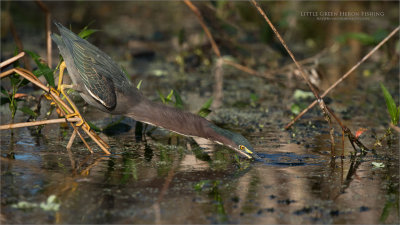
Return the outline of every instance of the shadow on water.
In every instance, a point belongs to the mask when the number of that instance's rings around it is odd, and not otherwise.
[[[314,155],[298,155],[294,153],[289,152],[283,152],[285,153],[269,154],[262,153],[258,154],[261,158],[260,162],[264,162],[266,165],[277,166],[285,167],[292,166],[302,166],[317,165],[321,165],[323,162],[320,161],[318,156]]]

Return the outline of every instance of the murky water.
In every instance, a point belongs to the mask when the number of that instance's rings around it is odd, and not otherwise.
[[[318,108],[311,109],[290,131],[283,130],[292,115],[293,92],[297,89],[308,90],[300,80],[284,77],[284,85],[245,75],[230,67],[224,67],[224,98],[221,105],[208,118],[220,126],[241,133],[250,141],[262,160],[252,161],[240,158],[226,147],[200,142],[159,129],[140,137],[135,134],[135,121],[126,118],[118,125],[99,134],[110,146],[111,155],[106,156],[88,139],[89,144],[94,148],[96,154],[90,154],[78,137],[69,152],[65,148],[73,131],[66,125],[48,125],[38,134],[35,129],[27,128],[1,131],[1,207],[0,222],[5,223],[32,223],[87,224],[92,223],[182,224],[187,223],[201,224],[220,223],[242,224],[313,223],[345,224],[399,223],[399,134],[394,133],[373,151],[367,151],[365,155],[355,151],[347,139],[342,147],[340,128],[336,124],[334,154],[341,157],[332,157],[328,123],[324,121]],[[157,91],[167,94],[173,88],[179,91],[185,103],[185,108],[195,113],[213,93],[214,67],[200,61],[208,57],[195,55],[188,58],[184,70],[173,60],[177,55],[173,44],[165,40],[169,37],[163,22],[168,20],[167,13],[160,13],[158,3],[148,5],[127,2],[116,7],[122,12],[117,17],[107,7],[110,3],[99,5],[64,3],[60,6],[73,6],[83,11],[93,7],[89,15],[102,15],[99,23],[110,37],[98,36],[104,38],[99,46],[124,65],[136,85],[142,79],[142,91],[153,100],[159,100]],[[378,84],[382,81],[396,94],[399,89],[398,66],[374,59],[361,69],[330,95],[330,106],[354,132],[360,128],[369,128],[359,139],[370,148],[384,134],[389,122],[386,107]],[[320,59],[324,73],[321,86],[325,88],[364,55],[356,44],[357,51],[348,52],[346,46]],[[75,100],[88,120],[101,127],[119,119],[85,106],[78,96]],[[188,10],[175,2],[164,9],[172,11],[174,27],[185,19],[183,25],[189,31],[198,29],[187,24],[197,23]],[[48,3],[60,20],[72,17],[79,21],[79,11],[69,11],[53,3]],[[1,124],[9,123],[10,114],[7,105],[1,105]],[[148,26],[140,19],[149,17],[148,12],[159,12],[151,17],[155,26]],[[254,50],[252,57],[271,60],[270,53],[259,53]],[[26,116],[18,111],[16,122],[26,121]],[[29,48],[38,47],[23,36],[23,40]],[[48,108],[48,103],[42,100],[43,114]],[[6,41],[4,49],[13,49],[13,45]],[[142,39],[151,39],[151,44],[144,45]],[[25,92],[37,94],[30,87]],[[209,52],[211,47],[207,46],[202,51]],[[302,103],[307,104],[313,99],[306,99]],[[123,35],[129,30],[133,36]],[[392,69],[382,73],[383,67]],[[251,50],[261,47],[246,46]],[[377,57],[388,57],[383,52]],[[344,61],[342,55],[350,56]],[[366,76],[366,69],[372,74]],[[18,20],[16,25],[24,23]],[[39,46],[39,51],[46,49]]]
[[[72,131],[52,124],[50,133],[35,136],[26,128],[15,130],[12,137],[9,131],[2,131],[1,154],[2,215],[5,221],[13,223],[118,223],[323,223],[348,223],[395,222],[398,218],[396,211],[398,196],[398,138],[394,139],[393,147],[383,149],[376,155],[357,156],[351,157],[352,147],[346,142],[344,158],[331,159],[329,138],[305,138],[305,144],[289,143],[294,140],[288,132],[267,127],[250,135],[250,140],[263,160],[254,162],[234,157],[234,152],[220,146],[211,146],[212,150],[203,150],[190,139],[162,132],[137,142],[132,131],[108,137],[107,141],[111,146],[112,156],[105,156],[100,153],[92,155],[77,141],[70,152],[64,148]],[[39,204],[54,194],[60,207],[58,211],[46,211],[39,207],[23,209],[11,206],[22,201]],[[383,168],[374,167],[372,162],[380,162],[384,164]],[[342,149],[336,148],[339,155]]]

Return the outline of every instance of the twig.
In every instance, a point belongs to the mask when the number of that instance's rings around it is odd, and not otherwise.
[[[255,0],[250,0],[251,2],[256,8],[259,12],[264,18],[284,47],[296,65],[300,72],[300,73],[313,93],[316,98],[319,99],[320,99],[319,95],[317,91],[314,87],[310,82],[304,72],[304,71],[299,63],[298,63],[293,54],[288,47],[283,39],[278,32],[275,27],[269,19],[265,13],[258,4]],[[322,100],[321,108],[324,112],[324,108],[323,105],[324,105],[323,101]]]
[[[230,60],[224,59],[223,60],[224,64],[229,65],[237,69],[249,74],[260,77],[267,78],[273,78],[269,75],[271,74],[264,73],[261,73],[255,70],[243,65],[237,63]]]
[[[99,140],[102,144],[103,145],[107,148],[110,148],[110,146],[101,138],[92,130],[88,131],[95,137],[95,139]]]
[[[41,9],[45,14],[46,19],[45,20],[46,39],[47,53],[47,60],[49,68],[53,67],[52,66],[52,43],[50,35],[51,35],[51,14],[47,6],[40,0],[37,0],[35,1]]]
[[[17,128],[27,127],[32,126],[44,125],[48,124],[65,123],[67,119],[68,123],[69,122],[79,122],[81,119],[77,117],[73,118],[70,118],[68,119],[63,118],[47,120],[39,121],[27,122],[10,124],[2,125],[0,125],[0,130],[10,129]]]
[[[99,141],[99,139],[98,139],[84,126],[80,127],[86,132],[89,137],[91,137],[91,139],[93,139],[98,146],[107,154],[109,154],[107,155],[111,154],[103,144],[102,146],[102,142],[104,141]]]
[[[313,93],[316,98],[318,103],[324,114],[324,116],[328,123],[330,123],[330,119],[329,114],[330,116],[331,114],[341,127],[348,135],[349,139],[354,147],[353,143],[356,143],[362,150],[363,151],[367,148],[352,134],[350,129],[343,125],[339,118],[326,106],[323,100],[319,95],[317,91],[307,78],[301,66],[296,60],[294,56],[274,26],[264,12],[255,0],[250,0],[264,18],[276,35],[289,54],[293,61],[294,61],[302,76]]]
[[[74,130],[66,147],[68,151],[69,151],[73,143],[76,136],[76,132],[77,134],[76,130]]]
[[[205,23],[204,19],[197,7],[189,0],[184,0],[184,2],[194,13],[197,17],[203,29],[211,44],[212,48],[218,59],[214,72],[214,76],[215,82],[213,89],[215,94],[213,103],[213,107],[216,108],[220,106],[223,96],[223,70],[222,66],[223,62],[221,55],[221,53],[211,33],[207,27]]]
[[[359,138],[356,138],[348,127],[342,124],[338,117],[337,117],[329,107],[326,107],[326,108],[329,112],[331,114],[341,127],[342,129],[348,137],[354,149],[356,150],[354,144],[352,143],[355,143],[360,147],[362,151],[367,150],[369,149],[363,145],[358,139]]]
[[[399,32],[400,26],[396,27],[391,33],[376,46],[367,54],[356,64],[339,79],[326,90],[321,96],[321,98],[325,97],[328,93],[346,78],[357,68],[365,61],[376,51],[393,36],[397,33]],[[317,100],[314,100],[311,104],[293,119],[290,123],[285,126],[285,129],[288,129],[310,109],[317,104]]]
[[[184,3],[194,12],[198,19],[202,27],[211,43],[214,53],[219,57],[221,57],[221,54],[219,49],[215,41],[205,23],[204,19],[201,14],[197,7],[189,0],[184,0]]]
[[[64,110],[69,114],[73,113],[73,110],[59,97],[58,93],[56,93],[39,81],[37,77],[32,74],[31,72],[26,70],[27,69],[19,68],[14,68],[0,74],[1,79],[2,78],[13,73],[16,73],[33,83],[47,92],[52,99],[52,100],[59,108],[61,112],[65,115]],[[95,142],[106,154],[110,154],[110,153],[107,149],[108,145],[106,145],[107,147],[106,148],[104,144],[103,146],[104,141],[103,140],[99,141],[100,137],[93,135],[86,127],[82,126],[82,128]],[[70,124],[80,137],[84,143],[91,153],[93,153],[92,149],[90,147],[81,135],[74,124],[70,122]]]
[[[22,57],[25,56],[25,52],[21,52],[15,56],[11,58],[6,60],[6,61],[0,63],[0,68],[4,68],[3,67],[8,65],[16,61]]]

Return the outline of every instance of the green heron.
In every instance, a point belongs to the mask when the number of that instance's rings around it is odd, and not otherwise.
[[[117,64],[106,54],[95,46],[91,44],[66,28],[59,23],[55,23],[60,32],[60,35],[52,34],[53,41],[57,44],[65,63],[61,64],[60,69],[59,88],[73,107],[75,111],[74,115],[81,116],[76,108],[64,93],[64,88],[72,88],[79,92],[82,98],[91,105],[105,112],[112,114],[124,115],[148,124],[166,129],[185,136],[205,138],[219,144],[227,146],[239,153],[249,158],[259,158],[255,153],[249,142],[241,135],[218,127],[204,118],[194,114],[148,100],[138,89],[134,87]],[[63,85],[62,82],[63,71],[66,67],[74,85]]]

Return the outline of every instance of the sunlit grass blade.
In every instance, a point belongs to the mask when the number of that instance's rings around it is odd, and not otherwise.
[[[381,87],[385,100],[389,113],[391,117],[391,122],[395,125],[397,125],[399,121],[400,109],[400,107],[396,107],[396,105],[391,95],[384,85],[381,82]]]
[[[208,116],[209,112],[210,114],[211,112],[210,108],[213,101],[213,98],[212,97],[210,98],[206,101],[198,112],[197,114],[200,116],[204,117]]]
[[[173,94],[175,98],[175,107],[181,109],[183,109],[184,105],[183,101],[181,97],[177,91],[175,90],[173,90]]]

